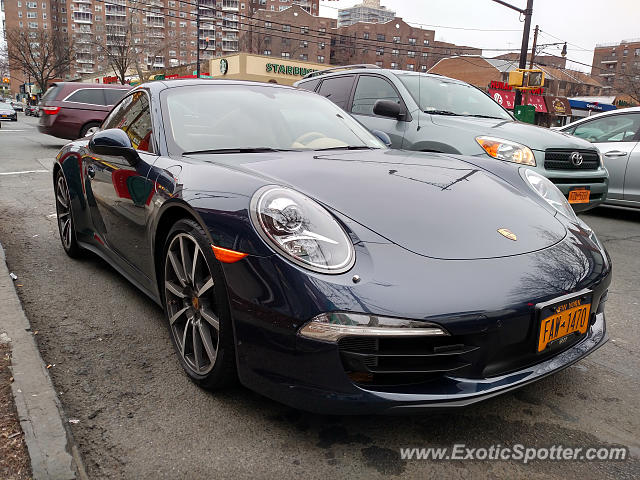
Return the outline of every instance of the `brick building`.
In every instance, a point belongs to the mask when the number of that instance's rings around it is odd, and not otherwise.
[[[333,32],[331,47],[331,63],[337,65],[360,63],[374,64],[384,68],[393,68],[425,72],[441,59],[453,55],[482,55],[482,50],[477,48],[462,46],[435,40],[435,31],[411,26],[398,16],[392,20],[384,23],[372,23],[360,22],[347,26],[336,28]]]
[[[260,9],[278,12],[284,10],[293,5],[297,5],[304,9],[308,13],[315,16],[319,16],[319,4],[320,0],[251,0],[248,2],[249,10],[248,15],[252,15]],[[241,10],[246,10],[243,6]]]
[[[430,69],[428,73],[436,73],[453,78],[459,79],[483,89],[487,89],[492,82],[496,81],[506,83],[508,79],[508,72],[517,68],[518,60],[506,60],[498,58],[485,58],[477,56],[466,56],[441,59],[434,67]],[[603,85],[595,78],[585,73],[573,70],[539,65],[534,63],[534,68],[540,68],[545,74],[545,84],[543,89],[546,94],[565,97],[583,95],[602,95]]]
[[[566,58],[561,56],[551,55],[536,55],[535,60],[536,63],[552,67],[559,68],[566,68]],[[504,54],[494,57],[494,58],[498,59],[509,60],[519,62],[520,53],[515,52],[512,52]],[[530,58],[530,54],[528,54],[527,59],[527,66]]]
[[[338,26],[348,26],[358,22],[375,23],[385,23],[395,18],[395,12],[385,7],[380,5],[380,0],[362,0],[364,1],[349,8],[340,9],[338,13]]]
[[[605,90],[612,94],[619,93],[633,93],[640,94],[640,38],[635,39],[623,40],[619,43],[603,44],[595,45],[591,74],[600,79],[604,85]]]
[[[241,44],[241,50],[248,53],[272,56],[287,59],[307,61],[319,63],[329,63],[331,39],[331,31],[336,25],[336,19],[313,16],[300,6],[294,5],[281,11],[269,10],[259,10],[249,19],[247,31],[242,31]]]

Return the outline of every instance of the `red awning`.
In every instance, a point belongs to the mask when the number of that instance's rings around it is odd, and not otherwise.
[[[547,109],[545,101],[543,96],[537,95],[523,94],[523,104],[529,105],[533,105],[535,107],[535,111],[538,112],[547,113]]]
[[[513,109],[515,100],[515,92],[509,91],[499,90],[493,89],[489,89],[489,93],[492,98],[499,104],[504,108],[511,110]]]

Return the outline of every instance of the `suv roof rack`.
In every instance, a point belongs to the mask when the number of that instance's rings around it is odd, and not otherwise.
[[[381,67],[371,64],[353,64],[355,65],[338,66],[330,68],[309,73],[301,79],[313,78],[311,77],[322,75],[329,72],[344,70],[357,69],[380,69]]]

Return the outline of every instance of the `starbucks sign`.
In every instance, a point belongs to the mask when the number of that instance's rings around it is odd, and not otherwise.
[[[225,59],[221,59],[220,62],[220,71],[222,75],[225,75],[227,73],[228,69],[228,61]]]
[[[272,73],[270,72],[281,74],[295,76],[304,76],[310,73],[318,71],[317,69],[314,69],[296,66],[271,63],[266,63],[266,73]]]

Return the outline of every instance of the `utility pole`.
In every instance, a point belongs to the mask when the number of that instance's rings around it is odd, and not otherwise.
[[[534,60],[536,55],[537,39],[539,30],[539,26],[537,24],[534,30],[534,36],[532,49],[529,64],[529,69],[533,69]]]
[[[196,46],[197,52],[196,76],[199,80],[200,76],[200,11],[199,0],[197,2],[196,20],[197,38]]]
[[[516,11],[525,16],[524,26],[519,63],[519,69],[526,69],[526,64],[530,31],[531,20],[533,8],[533,0],[527,0],[527,5],[524,10],[509,3],[503,0],[491,0],[494,2]],[[521,90],[517,89],[515,97],[514,107],[521,104],[522,95]]]

